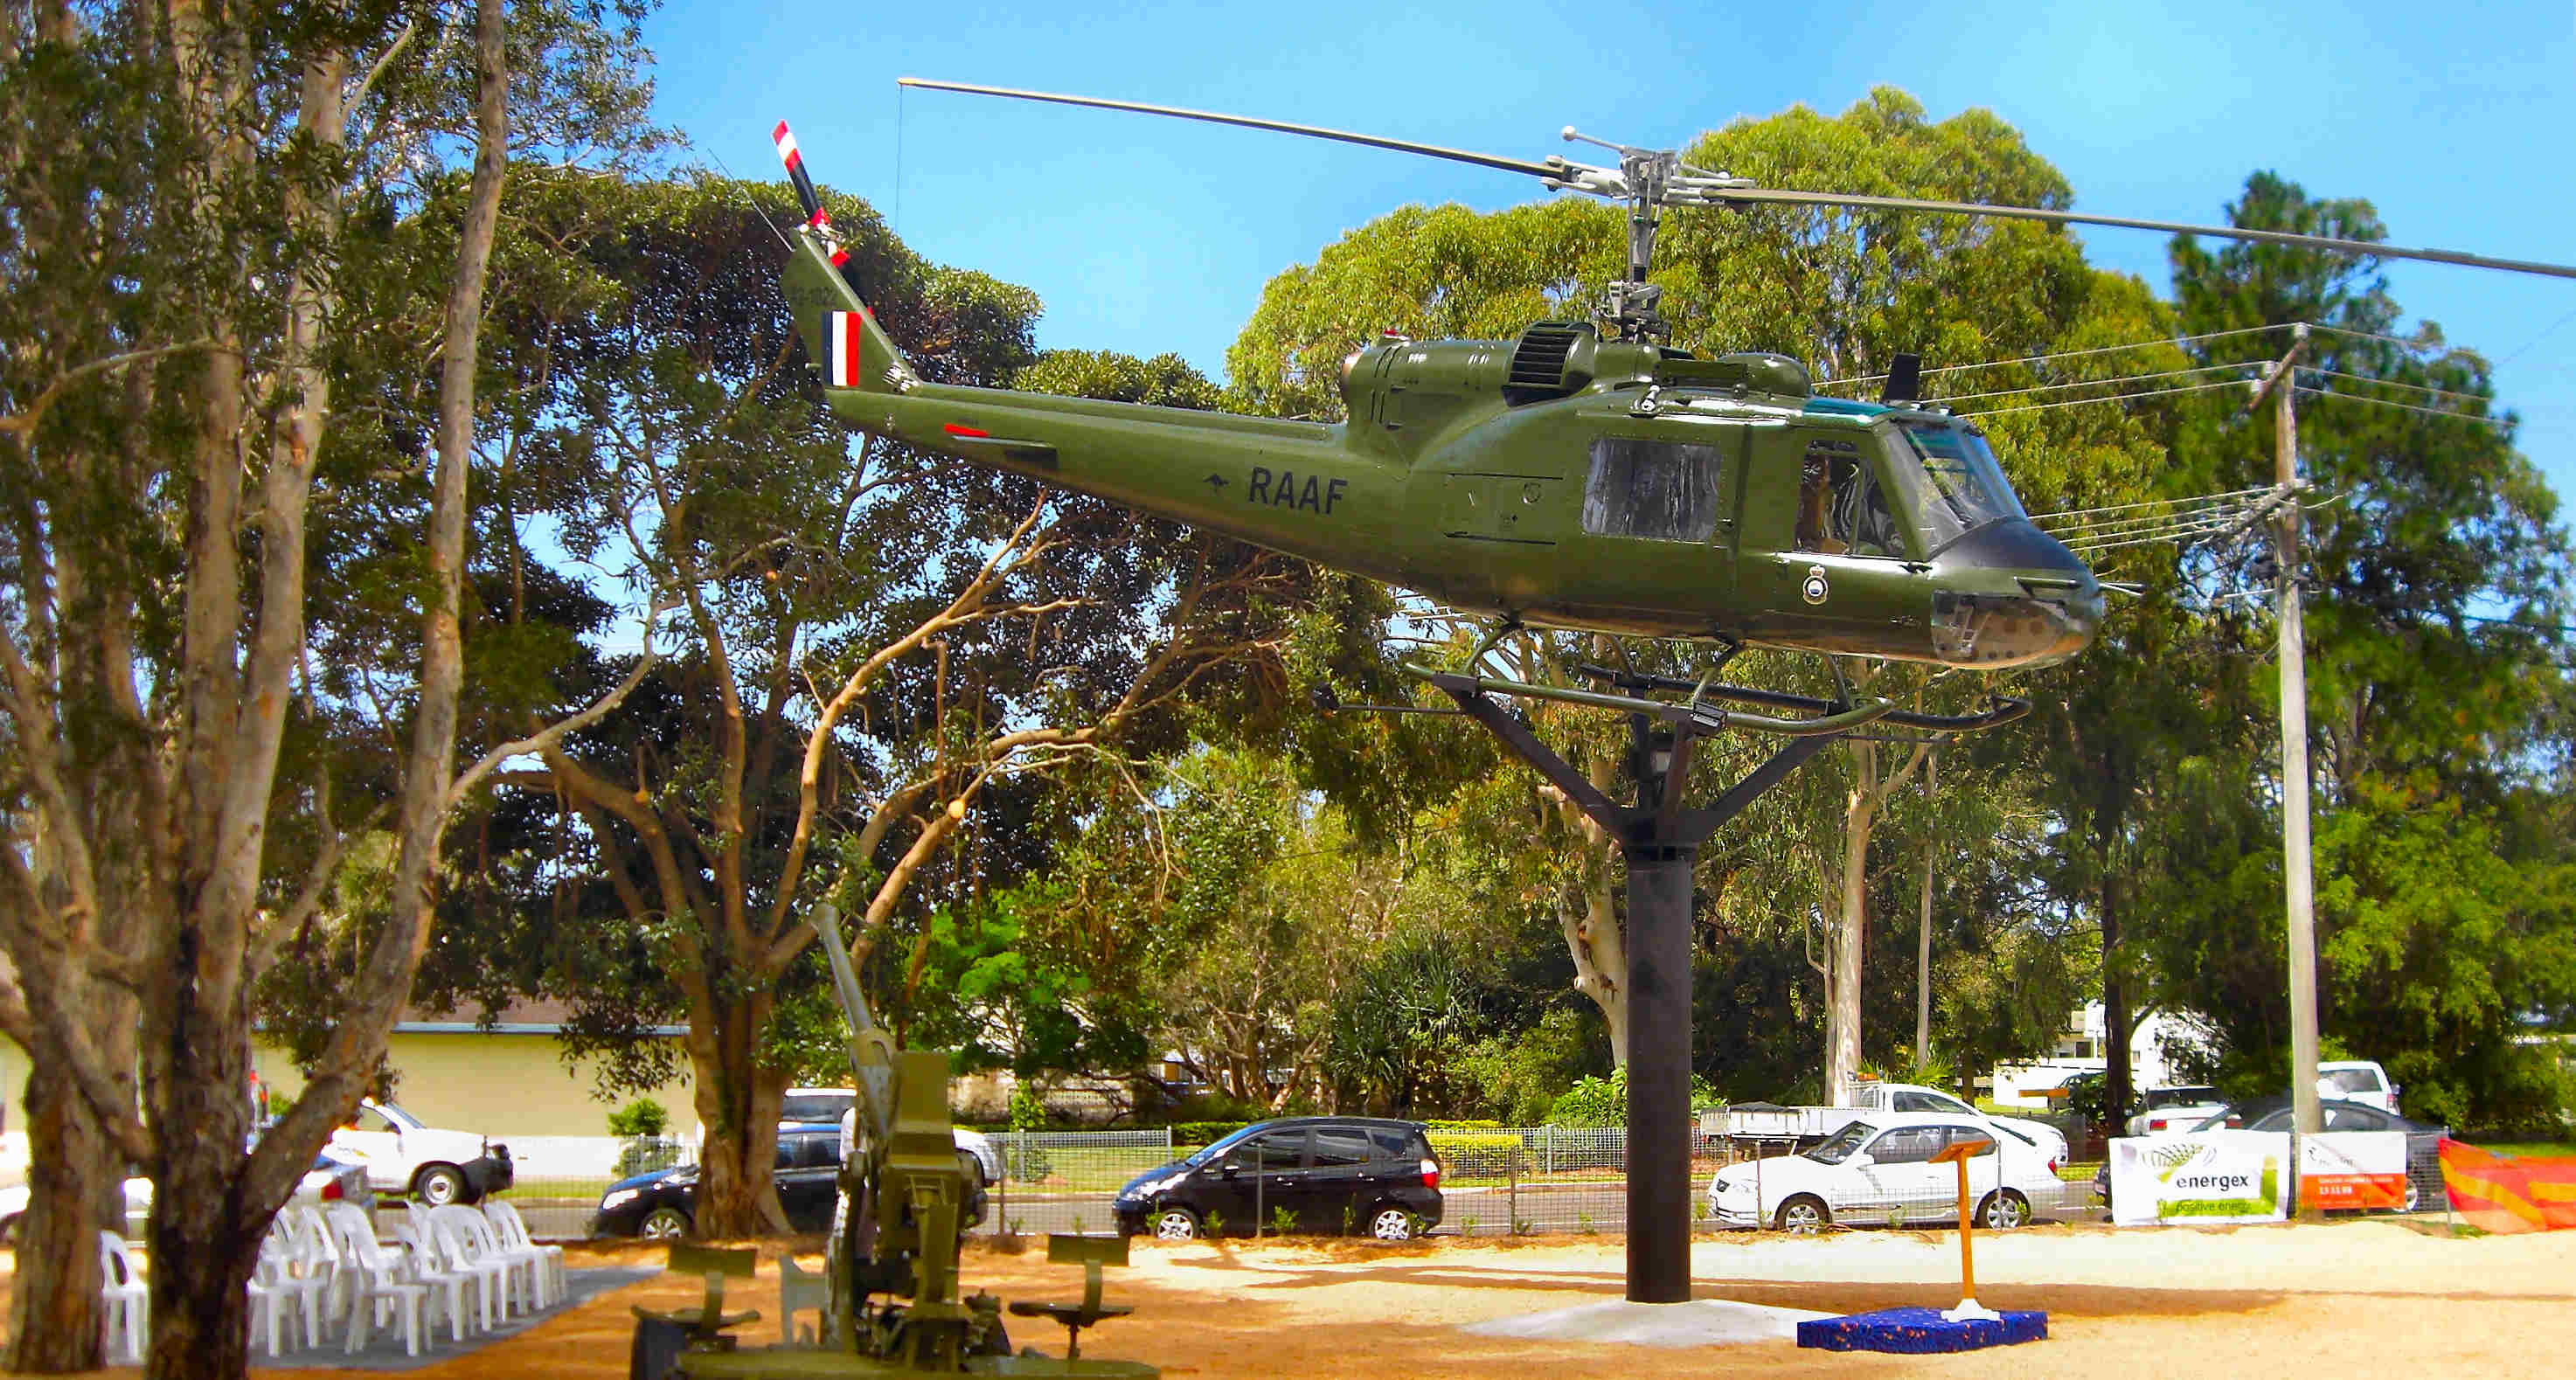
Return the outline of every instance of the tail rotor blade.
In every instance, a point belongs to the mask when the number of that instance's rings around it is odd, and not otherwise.
[[[848,254],[835,237],[830,218],[822,203],[802,160],[801,153],[787,122],[781,120],[775,128],[773,137],[778,153],[806,215],[806,224],[821,235],[830,248],[830,260],[836,267],[845,264]]]

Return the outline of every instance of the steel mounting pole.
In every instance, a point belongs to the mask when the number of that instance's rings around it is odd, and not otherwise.
[[[1765,762],[1704,807],[1682,806],[1694,741],[1715,729],[1652,723],[1644,714],[1632,715],[1631,773],[1638,785],[1635,805],[1618,804],[1535,736],[1473,677],[1433,672],[1430,682],[1619,841],[1626,864],[1628,1029],[1627,1072],[1626,1298],[1633,1303],[1688,1302],[1692,1188],[1690,1111],[1693,882],[1697,846],[1797,767],[1843,735],[1834,732],[1792,738]]]

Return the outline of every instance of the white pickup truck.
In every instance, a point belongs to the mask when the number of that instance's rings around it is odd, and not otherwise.
[[[1996,1127],[2038,1150],[2047,1160],[2052,1171],[2067,1162],[2068,1146],[2064,1135],[2045,1122],[1986,1114],[1951,1094],[1927,1086],[1862,1080],[1846,1085],[1841,1105],[1783,1107],[1766,1104],[1747,1104],[1704,1115],[1702,1132],[1741,1139],[1782,1140],[1804,1143],[1832,1136],[1863,1112],[1936,1113],[1971,1119]]]
[[[476,1201],[487,1193],[509,1189],[516,1175],[508,1148],[477,1133],[432,1128],[396,1105],[363,1101],[353,1124],[334,1131],[329,1142],[342,1158],[364,1163],[375,1192],[396,1195],[415,1195],[431,1206]]]

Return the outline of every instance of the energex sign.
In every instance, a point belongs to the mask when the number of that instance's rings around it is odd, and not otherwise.
[[[2404,1208],[2408,1162],[2407,1136],[2403,1131],[2337,1131],[2299,1138],[2299,1206],[2320,1209],[2400,1209]]]
[[[2287,1133],[2216,1130],[2172,1135],[2113,1139],[2109,1144],[2111,1193],[2114,1224],[2134,1225],[2258,1222],[2285,1219],[2289,1206],[2291,1137]]]

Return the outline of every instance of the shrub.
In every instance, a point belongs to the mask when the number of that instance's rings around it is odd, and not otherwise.
[[[607,1119],[609,1134],[620,1137],[660,1137],[668,1129],[668,1113],[666,1108],[656,1100],[648,1097],[638,1099],[608,1114]]]
[[[1427,1135],[1435,1153],[1453,1175],[1486,1175],[1506,1172],[1523,1150],[1521,1139],[1515,1134],[1475,1133],[1434,1130]]]
[[[1608,1077],[1587,1077],[1580,1079],[1557,1100],[1547,1117],[1548,1124],[1571,1127],[1616,1127],[1626,1125],[1626,1072],[1623,1065]]]

